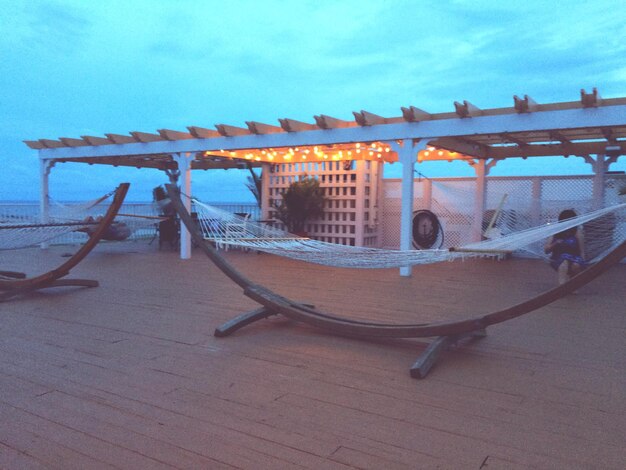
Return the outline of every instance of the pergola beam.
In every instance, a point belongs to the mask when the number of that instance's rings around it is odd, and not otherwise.
[[[513,143],[520,147],[525,147],[531,144],[529,144],[529,143],[516,137],[515,137],[508,133],[505,132],[500,134],[503,140],[503,141]]]
[[[575,155],[602,154],[606,152],[607,142],[602,141],[598,142],[592,142],[574,143],[569,145],[565,144],[535,144],[522,147],[514,146],[503,146],[491,147],[489,150],[489,157],[499,159],[520,157],[524,158],[529,157],[552,156],[564,155],[562,156]],[[622,155],[626,155],[626,142],[622,141],[618,141],[615,145],[620,147]]]
[[[592,92],[588,93],[583,89],[581,89],[581,102],[583,107],[587,108],[594,107],[598,107],[602,103],[602,99],[599,94],[597,88],[593,88]]]
[[[258,122],[254,121],[246,121],[246,125],[247,125],[250,132],[258,135],[275,133],[280,132],[284,132],[284,130],[280,127]]]
[[[285,118],[283,119],[279,119],[279,123],[284,130],[288,132],[297,132],[313,130],[320,130],[316,125],[303,122],[291,119]]]
[[[154,153],[198,152],[222,149],[229,150],[333,144],[341,143],[396,140],[405,138],[420,139],[426,138],[433,139],[460,136],[500,135],[504,132],[512,135],[519,132],[565,131],[569,129],[602,128],[626,125],[626,103],[612,106],[600,106],[596,108],[575,108],[519,114],[488,115],[465,118],[453,118],[414,122],[402,122],[358,127],[355,122],[351,127],[331,127],[321,130],[308,129],[304,132],[295,131],[261,135],[251,134],[248,129],[239,128],[241,135],[226,132],[226,136],[143,143],[136,143],[132,137],[113,134],[106,134],[111,142],[119,145],[102,145],[95,147],[66,147],[58,141],[39,140],[45,148],[39,150],[47,158],[95,157],[121,155],[137,155]],[[197,135],[207,135],[199,128],[193,128]],[[334,124],[326,117],[325,124]],[[294,121],[283,120],[290,126]],[[495,147],[490,147],[492,153]]]
[[[224,124],[216,124],[215,126],[218,132],[221,136],[228,137],[240,136],[247,135],[251,134],[250,130],[245,128]]]
[[[133,131],[129,133],[139,142],[143,143],[147,143],[161,141],[165,140],[161,135],[157,134],[142,132],[137,131]]]
[[[381,124],[385,124],[389,121],[387,119],[381,116],[363,110],[360,112],[353,112],[356,123],[362,126],[369,126]]]
[[[183,132],[167,129],[160,129],[156,130],[163,139],[172,141],[177,140],[182,140],[195,138],[191,133]]]
[[[40,139],[39,142],[44,146],[42,147],[50,149],[61,148],[66,147],[66,146],[63,142],[55,140],[49,139]]]
[[[454,104],[456,114],[461,118],[466,118],[478,116],[482,116],[482,110],[465,100],[461,103],[455,101]]]
[[[64,144],[69,147],[78,147],[88,145],[90,144],[82,139],[70,138],[62,137],[58,139]]]
[[[81,136],[82,139],[92,146],[103,145],[109,145],[112,143],[109,139],[102,137],[91,136],[85,135],[86,136]]]
[[[549,133],[550,139],[558,141],[566,145],[571,145],[572,143],[571,141],[558,131],[550,131]]]
[[[136,139],[130,136],[110,133],[107,133],[106,136],[113,144],[122,144],[137,143]]]
[[[402,114],[403,119],[409,122],[417,122],[430,120],[434,117],[429,113],[413,106],[407,107],[409,108],[403,107],[401,108]]]
[[[316,122],[318,127],[325,130],[332,129],[336,129],[352,127],[355,124],[347,121],[335,118],[323,114],[314,116]]]
[[[488,158],[488,156],[486,147],[475,142],[464,139],[465,140],[451,137],[449,138],[440,138],[429,143],[434,147],[435,147],[479,158]]]
[[[192,126],[187,127],[190,132],[192,136],[198,139],[205,139],[219,137],[222,135],[218,131],[201,127]]]
[[[514,97],[514,109],[519,113],[525,113],[534,112],[538,110],[539,106],[532,98],[525,94],[523,99],[515,95]]]

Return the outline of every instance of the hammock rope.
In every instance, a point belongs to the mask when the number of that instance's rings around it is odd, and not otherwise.
[[[538,242],[567,229],[591,222],[609,214],[623,214],[626,203],[605,208],[564,221],[547,224],[502,236],[498,238],[465,245],[456,249],[395,250],[339,245],[296,236],[262,223],[251,221],[245,218],[205,204],[193,198],[198,224],[205,238],[215,243],[219,247],[237,247],[269,253],[294,259],[328,266],[352,268],[392,268],[404,266],[426,264],[459,259],[482,257],[501,257],[506,253],[522,249],[526,245]],[[623,237],[607,241],[605,252],[623,241]]]
[[[85,232],[87,236],[97,227],[99,219],[96,212],[100,210],[99,205],[114,195],[116,191],[112,191],[96,199],[83,203],[68,205],[54,203],[47,223],[40,223],[37,216],[28,216],[12,219],[0,219],[0,250],[10,250],[29,247],[44,243],[51,242],[73,232]],[[128,238],[131,233],[147,227],[154,226],[167,218],[155,215],[141,215],[121,213],[116,218],[103,238],[112,240]],[[156,213],[156,205],[152,205],[150,213]],[[118,238],[109,238],[108,234],[117,235]]]

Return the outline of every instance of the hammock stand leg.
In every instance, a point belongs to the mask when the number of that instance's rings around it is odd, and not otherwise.
[[[266,306],[263,306],[252,311],[241,314],[224,323],[215,329],[214,334],[215,337],[225,337],[246,326],[259,320],[267,318],[274,315],[278,315],[278,312]],[[312,304],[301,304],[311,308],[315,308]]]
[[[421,354],[413,365],[410,370],[411,378],[424,379],[435,364],[442,352],[454,346],[460,341],[467,338],[481,338],[486,336],[486,329],[480,329],[474,331],[458,335],[444,336],[439,337],[429,344],[425,351]]]
[[[99,282],[97,280],[79,279],[59,279],[43,285],[39,285],[36,289],[22,288],[11,289],[0,293],[0,301],[4,301],[10,298],[36,290],[58,287],[86,287],[90,288],[99,286]]]
[[[71,286],[80,287],[98,287],[100,283],[96,280],[82,279],[60,279],[55,281],[48,285],[42,287],[42,288],[59,287]]]
[[[14,279],[25,279],[26,277],[25,273],[9,271],[0,271],[0,277],[2,277]]]
[[[228,336],[237,330],[254,322],[277,314],[277,312],[264,306],[254,310],[240,315],[224,323],[215,329],[214,334],[215,337],[223,337]]]

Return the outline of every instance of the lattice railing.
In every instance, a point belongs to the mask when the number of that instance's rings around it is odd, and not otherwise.
[[[546,176],[542,177],[487,177],[485,209],[483,216],[483,230],[487,228],[495,213],[500,214],[494,230],[515,231],[556,220],[561,210],[572,207],[578,214],[588,212],[594,208],[592,196],[593,176]],[[437,215],[444,229],[444,248],[463,245],[472,241],[472,226],[475,196],[475,178],[470,178],[415,179],[414,210],[430,209]],[[382,246],[386,248],[400,248],[400,230],[401,180],[389,179],[384,181]],[[619,196],[619,191],[626,186],[626,175],[606,175],[604,206],[626,202],[626,196]],[[616,237],[626,237],[626,220],[617,218],[612,229]],[[533,252],[541,251],[540,247],[534,247]],[[586,227],[587,231],[594,229]]]

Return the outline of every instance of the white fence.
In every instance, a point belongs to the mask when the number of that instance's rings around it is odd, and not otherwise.
[[[593,209],[592,196],[593,176],[545,176],[543,177],[487,177],[485,213],[483,215],[483,228],[487,227],[495,212],[501,207],[501,213],[507,218],[513,229],[518,230],[556,220],[561,210],[571,207],[580,214]],[[444,248],[464,245],[471,242],[471,228],[473,216],[476,182],[474,178],[453,178],[425,179],[414,180],[414,210],[427,209],[436,214],[444,230]],[[400,241],[401,179],[385,179],[383,191],[382,247],[398,249]],[[625,202],[625,196],[619,196],[619,191],[626,186],[626,175],[607,175],[605,190],[604,206]],[[626,220],[619,219],[614,230],[617,235],[626,238]]]

